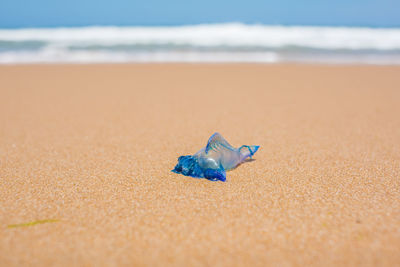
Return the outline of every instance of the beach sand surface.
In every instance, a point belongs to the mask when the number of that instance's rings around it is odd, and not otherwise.
[[[400,266],[400,66],[380,66],[215,64],[122,64],[118,65],[25,65],[0,67],[0,266],[126,266]],[[227,173],[227,182],[215,182],[183,176],[170,172],[180,155],[193,154],[206,144],[208,138],[217,130],[233,145],[261,145],[254,159]]]

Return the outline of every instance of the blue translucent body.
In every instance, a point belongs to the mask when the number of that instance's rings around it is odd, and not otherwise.
[[[193,155],[181,156],[178,159],[178,163],[172,171],[184,175],[199,178],[204,178],[216,181],[216,180],[225,181],[226,179],[226,171],[231,170],[243,162],[248,158],[253,156],[259,148],[259,146],[250,146],[244,145],[238,148],[233,147],[218,133],[214,133],[209,139],[206,146]]]

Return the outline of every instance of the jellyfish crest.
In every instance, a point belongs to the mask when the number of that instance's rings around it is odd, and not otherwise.
[[[222,136],[222,135],[217,132],[210,137],[207,143],[205,150],[206,155],[210,150],[219,151],[222,149],[234,150],[234,149]]]

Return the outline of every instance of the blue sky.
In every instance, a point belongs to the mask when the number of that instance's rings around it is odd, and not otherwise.
[[[317,0],[244,0],[240,1],[234,0],[145,0],[141,1],[131,0],[0,0],[0,28],[29,27],[81,26],[92,25],[174,25],[208,23],[235,22],[272,24],[295,25],[365,26],[380,27],[400,27],[400,0],[333,0],[329,1]]]

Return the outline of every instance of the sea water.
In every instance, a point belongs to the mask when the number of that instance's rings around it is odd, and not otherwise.
[[[0,29],[0,64],[37,63],[102,63],[125,62],[246,62],[266,63],[287,62],[322,63],[400,64],[400,28],[366,28],[344,27],[279,26],[257,25],[248,25],[236,23],[210,24],[167,27],[93,27]]]

